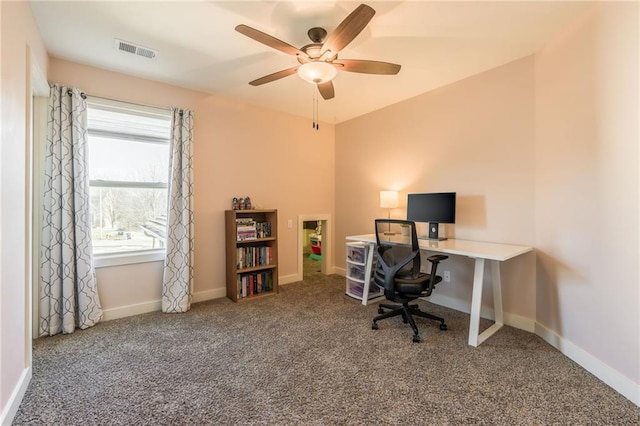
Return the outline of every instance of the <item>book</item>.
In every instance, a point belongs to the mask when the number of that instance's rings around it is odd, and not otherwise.
[[[267,271],[243,273],[238,275],[237,281],[238,285],[238,299],[249,297],[268,292],[273,291],[273,271],[269,270]]]

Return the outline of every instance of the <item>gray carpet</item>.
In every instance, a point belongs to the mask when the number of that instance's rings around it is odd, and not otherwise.
[[[468,315],[424,302],[419,303],[447,319],[449,331],[441,332],[435,324],[418,319],[423,342],[416,344],[411,341],[411,329],[398,318],[381,321],[379,330],[371,331],[371,319],[376,313],[376,305],[364,306],[344,295],[344,278],[333,275],[282,286],[280,295],[239,305],[223,298],[194,305],[188,314],[153,313],[102,323],[90,329],[69,335],[38,339],[34,345],[33,377],[14,422],[18,425],[320,425],[383,424],[488,425],[638,425],[640,409],[534,335],[506,326],[477,349],[467,345]]]

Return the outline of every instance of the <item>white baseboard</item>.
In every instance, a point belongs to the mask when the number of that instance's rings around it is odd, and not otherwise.
[[[18,382],[9,398],[5,407],[0,416],[0,425],[5,426],[11,425],[21,403],[32,376],[32,368],[27,366],[23,371]]]
[[[461,299],[448,296],[440,294],[434,292],[429,298],[423,298],[423,299],[435,304],[469,314],[470,314],[470,303]],[[494,319],[494,314],[493,310],[482,306],[481,309],[481,317],[486,318],[492,320]]]
[[[142,314],[161,310],[161,299],[152,301],[129,305],[103,310],[103,321],[107,321]]]
[[[195,303],[201,302],[214,299],[226,297],[226,288],[224,287],[222,288],[218,288],[216,289],[199,292],[193,294],[192,302]]]
[[[470,314],[470,303],[461,299],[451,297],[439,294],[433,293],[427,300],[432,303],[452,309],[469,314]],[[519,329],[530,332],[534,332],[535,328],[535,320],[510,313],[504,312],[503,315],[504,324]],[[481,317],[488,319],[493,321],[495,317],[493,309],[482,305],[481,310]]]
[[[335,274],[336,274],[347,277],[346,276],[346,268],[334,267],[333,269]]]
[[[298,274],[289,274],[291,275],[281,276],[278,277],[279,282],[279,285],[284,285],[303,280],[302,279],[302,277]]]
[[[574,361],[599,379],[635,404],[636,406],[640,406],[640,384],[636,383],[609,366],[573,343],[560,336],[553,331],[536,322],[535,333],[566,356]]]
[[[536,332],[535,331],[536,323],[534,319],[528,318],[513,314],[505,312],[503,315],[505,324],[518,329],[532,333]]]
[[[151,301],[109,309],[103,311],[103,321],[107,321],[157,311],[161,311],[162,303],[160,299]],[[226,288],[215,289],[199,292],[193,294],[192,303],[195,303],[218,298],[226,297]]]

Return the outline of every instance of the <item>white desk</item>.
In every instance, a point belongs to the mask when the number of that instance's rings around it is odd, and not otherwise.
[[[419,244],[421,250],[439,253],[465,256],[475,259],[470,320],[469,337],[468,341],[469,345],[476,347],[492,335],[503,326],[503,313],[500,272],[499,262],[513,258],[533,250],[532,247],[453,239],[438,241],[424,240],[420,239]],[[491,268],[495,318],[495,323],[485,331],[479,334],[479,326],[485,261],[489,262]],[[367,234],[345,237],[350,241],[362,241],[370,244],[370,249],[375,251],[376,239],[375,234]],[[409,237],[398,235],[384,237],[385,242],[400,244],[410,244]],[[367,294],[370,282],[369,278],[365,283],[364,294]],[[363,299],[363,305],[367,300]]]

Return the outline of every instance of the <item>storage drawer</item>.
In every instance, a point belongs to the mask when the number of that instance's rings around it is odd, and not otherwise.
[[[352,278],[357,280],[364,281],[365,277],[365,266],[363,265],[352,264],[348,264],[348,269],[347,274],[349,278]]]
[[[360,299],[362,299],[364,286],[364,283],[347,277],[347,288],[346,293],[350,296]],[[380,288],[371,281],[368,298],[376,297],[382,294],[382,292]]]
[[[347,260],[357,264],[364,265],[366,261],[367,257],[368,244],[362,243],[347,243]]]

